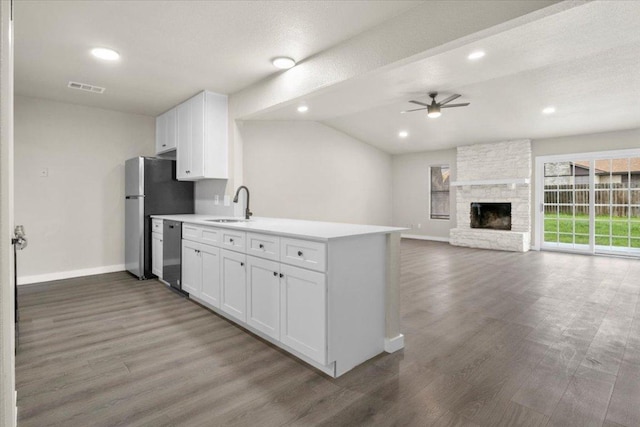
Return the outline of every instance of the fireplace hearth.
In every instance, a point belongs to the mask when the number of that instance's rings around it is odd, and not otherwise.
[[[471,220],[470,222],[471,228],[481,229],[504,230],[511,230],[511,203],[487,203],[473,202],[471,204],[470,215]]]

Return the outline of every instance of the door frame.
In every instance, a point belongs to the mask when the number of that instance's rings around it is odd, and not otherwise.
[[[0,426],[16,426],[17,416],[15,382],[15,341],[14,302],[15,294],[14,271],[14,256],[12,244],[14,221],[14,186],[13,153],[14,146],[13,123],[13,22],[12,12],[13,6],[11,1],[1,1],[0,6],[0,163]]]
[[[589,194],[589,226],[590,228],[589,247],[588,251],[577,250],[569,248],[542,248],[544,232],[544,217],[543,212],[544,190],[544,164],[550,162],[557,162],[577,160],[588,160],[590,164],[589,181],[593,184],[595,172],[593,165],[594,160],[619,158],[628,157],[640,157],[640,149],[623,149],[619,150],[610,150],[591,152],[536,156],[535,159],[535,202],[534,206],[535,236],[535,241],[534,250],[541,250],[571,252],[583,254],[596,254],[594,238],[595,218],[593,214],[595,207],[595,190],[594,186],[590,185]]]

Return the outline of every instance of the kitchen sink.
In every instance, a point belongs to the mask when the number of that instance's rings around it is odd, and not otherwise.
[[[222,223],[233,223],[242,222],[246,222],[249,220],[243,219],[208,219],[204,221]]]

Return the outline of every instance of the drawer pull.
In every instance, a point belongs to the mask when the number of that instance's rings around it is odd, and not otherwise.
[[[264,249],[264,245],[263,244],[259,244],[259,248],[262,249]]]
[[[274,277],[275,276],[278,276],[278,273],[277,272],[273,272]]]
[[[300,257],[303,256],[303,252],[302,251],[298,251],[297,253],[299,257],[300,255]]]
[[[284,276],[284,274],[280,273],[279,276],[281,278],[285,277]]]
[[[240,262],[240,266],[244,266],[244,262]]]
[[[234,241],[235,240],[231,238],[229,239],[230,243],[233,243]]]

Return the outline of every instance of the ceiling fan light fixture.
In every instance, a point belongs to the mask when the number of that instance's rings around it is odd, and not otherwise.
[[[399,131],[398,136],[401,138],[407,138],[409,134],[408,131]]]
[[[297,111],[300,113],[306,113],[309,109],[310,108],[306,105],[301,105],[297,107]]]
[[[427,116],[430,118],[437,118],[441,116],[440,106],[436,104],[428,106],[427,111],[428,111]]]
[[[297,64],[296,63],[292,58],[288,57],[277,57],[272,60],[272,64],[277,68],[282,69],[289,69],[295,66]]]
[[[556,110],[555,107],[551,106],[545,107],[542,111],[543,114],[548,115],[555,113]]]

